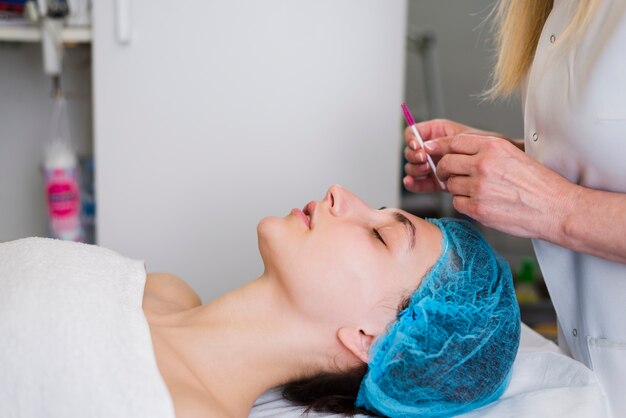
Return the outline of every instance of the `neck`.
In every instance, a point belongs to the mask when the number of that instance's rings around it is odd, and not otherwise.
[[[206,305],[176,314],[173,322],[161,328],[162,334],[179,357],[182,363],[208,392],[224,406],[234,416],[247,416],[255,400],[266,390],[305,376],[312,370],[321,370],[328,367],[328,353],[333,349],[313,337],[330,331],[317,329],[316,325],[299,316],[290,305],[286,296],[272,278],[264,275],[243,287],[225,295]],[[323,340],[333,341],[332,337]]]

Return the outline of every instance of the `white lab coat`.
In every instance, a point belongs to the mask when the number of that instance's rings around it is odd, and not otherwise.
[[[575,13],[579,0],[555,0],[553,9],[543,29],[534,60],[523,89],[525,147],[528,154],[574,183],[598,190],[626,193],[626,0],[601,0],[598,8],[581,38],[573,45],[568,46],[561,42],[561,36]],[[540,240],[534,240],[533,245],[557,313],[560,331],[559,344],[575,358],[594,370],[609,398],[610,406],[615,417],[626,417],[626,265],[583,254]]]

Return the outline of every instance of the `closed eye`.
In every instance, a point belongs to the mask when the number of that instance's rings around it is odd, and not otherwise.
[[[373,235],[387,247],[387,245],[386,243],[378,231],[374,228],[371,230],[373,231]],[[384,205],[377,210],[383,210],[387,208]]]
[[[374,237],[380,241],[386,246],[388,245],[386,243],[380,234],[377,229],[373,228],[372,229],[372,230]]]

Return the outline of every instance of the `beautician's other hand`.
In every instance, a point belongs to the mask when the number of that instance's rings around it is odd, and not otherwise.
[[[405,128],[405,143],[404,156],[408,162],[404,167],[406,175],[403,179],[403,183],[407,190],[414,192],[424,192],[441,190],[432,175],[426,159],[426,155],[425,150],[421,149],[418,142],[413,134],[411,127]],[[450,120],[442,119],[436,119],[414,124],[424,142],[441,138],[451,138],[463,133],[484,136],[500,136],[492,132],[482,131]],[[432,155],[435,165],[439,160],[440,156]]]
[[[444,137],[429,141],[426,146],[428,154],[438,159],[437,174],[454,197],[453,204],[456,210],[473,218],[485,225],[507,233],[526,238],[549,237],[558,226],[558,216],[563,210],[563,205],[571,204],[574,185],[564,178],[528,156],[509,140],[497,137],[467,134],[460,134],[453,137]]]

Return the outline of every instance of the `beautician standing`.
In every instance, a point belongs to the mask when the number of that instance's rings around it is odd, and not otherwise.
[[[492,96],[506,95],[521,87],[524,110],[524,141],[513,141],[492,133],[478,131],[451,121],[436,120],[416,125],[426,143],[427,152],[437,161],[437,173],[454,197],[454,208],[488,226],[518,236],[532,238],[536,254],[558,316],[560,346],[595,371],[607,394],[614,417],[626,417],[626,0],[509,0],[500,2],[498,20],[499,53]],[[411,133],[407,129],[405,155],[410,163],[406,167],[405,188],[415,192],[435,190],[436,186]]]

